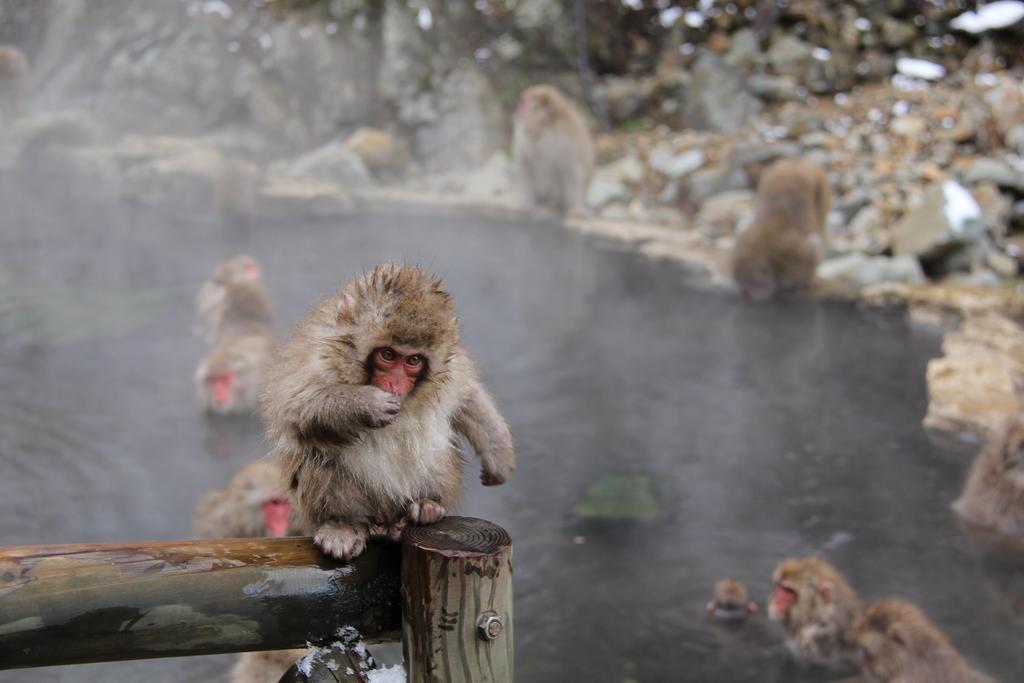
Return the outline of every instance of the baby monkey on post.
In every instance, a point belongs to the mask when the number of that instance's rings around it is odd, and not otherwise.
[[[459,328],[451,297],[437,278],[416,267],[386,263],[354,279],[335,296],[323,301],[302,321],[274,359],[262,406],[273,454],[278,458],[303,522],[315,531],[314,541],[326,554],[348,561],[362,553],[369,535],[386,535],[396,539],[406,524],[431,524],[441,519],[456,503],[461,488],[462,460],[457,448],[458,435],[465,436],[481,460],[484,485],[503,484],[515,468],[515,455],[508,427],[478,378],[472,362],[459,342]]]

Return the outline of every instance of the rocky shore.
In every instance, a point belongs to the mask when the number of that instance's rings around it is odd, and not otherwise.
[[[532,213],[521,210],[507,156],[510,110],[522,86],[541,77],[590,102],[607,125],[598,129],[599,167],[587,195],[588,214],[567,220],[569,228],[626,241],[651,257],[675,259],[709,274],[711,282],[729,287],[726,270],[735,237],[750,217],[756,176],[767,162],[798,155],[827,168],[835,199],[828,221],[829,251],[818,272],[821,294],[908,308],[913,321],[951,332],[927,374],[931,402],[926,427],[981,434],[1021,406],[1019,389],[1024,385],[1024,306],[1019,266],[1024,248],[1024,89],[1021,84],[1020,38],[1024,30],[1024,2],[998,2],[974,15],[954,2],[701,2],[692,10],[620,7],[615,18],[596,12],[587,35],[593,64],[603,69],[589,94],[580,87],[570,3],[531,1],[458,10],[414,3],[308,3],[305,11],[289,11],[283,2],[189,1],[146,3],[68,1],[6,3],[0,11],[0,39],[25,45],[33,65],[33,108],[0,138],[0,177],[42,177],[73,194],[214,213],[232,221],[269,216],[340,216],[370,206]],[[646,22],[622,48],[598,31],[609,20]]]

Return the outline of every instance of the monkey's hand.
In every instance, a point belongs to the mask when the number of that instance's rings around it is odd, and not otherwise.
[[[480,479],[483,486],[493,486],[505,483],[511,476],[515,469],[516,458],[511,443],[496,449],[494,453],[480,453],[482,468]]]
[[[486,487],[504,483],[511,475],[515,468],[516,457],[511,435],[504,419],[500,414],[488,393],[477,383],[472,386],[465,402],[455,417],[455,429],[465,435],[480,459],[482,468],[481,481]]]
[[[371,428],[380,428],[391,424],[398,416],[401,405],[401,398],[397,395],[382,390],[376,387],[367,385],[360,388],[361,410],[360,418],[365,425]]]
[[[407,512],[408,521],[415,525],[427,525],[435,523],[441,520],[446,514],[445,508],[435,501],[427,499],[415,502],[409,505]]]
[[[357,557],[365,550],[367,537],[367,528],[350,524],[332,523],[325,523],[319,527],[314,537],[314,543],[326,554],[337,559],[347,562]]]
[[[481,454],[481,460],[483,467],[480,477],[481,483],[485,486],[494,486],[503,484],[510,478],[515,469],[515,454],[510,447],[507,453],[503,453],[492,455]]]

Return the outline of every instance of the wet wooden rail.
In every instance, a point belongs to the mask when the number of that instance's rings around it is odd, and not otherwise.
[[[343,626],[354,626],[367,642],[402,639],[409,681],[512,681],[511,541],[501,527],[473,518],[450,517],[435,525],[410,529],[401,545],[376,541],[351,564],[329,561],[305,538],[0,547],[0,669],[62,665],[93,662],[280,649],[333,642]]]

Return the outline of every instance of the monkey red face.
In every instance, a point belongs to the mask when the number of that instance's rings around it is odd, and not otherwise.
[[[274,497],[262,503],[262,508],[264,515],[265,534],[270,537],[283,537],[287,535],[289,524],[289,520],[291,509],[290,503],[286,499]]]
[[[245,260],[242,265],[242,275],[244,280],[259,280],[261,276],[260,266],[252,260]]]
[[[375,350],[371,357],[371,384],[385,391],[404,397],[414,388],[417,381],[422,377],[427,365],[427,357],[422,353],[414,350],[391,347],[383,347]]]
[[[798,592],[788,581],[778,581],[774,587],[769,606],[769,615],[772,620],[779,621],[783,619],[791,606],[798,599]]]
[[[219,407],[227,407],[231,402],[235,379],[234,373],[230,371],[221,371],[208,374],[206,380],[210,393],[213,405]]]

